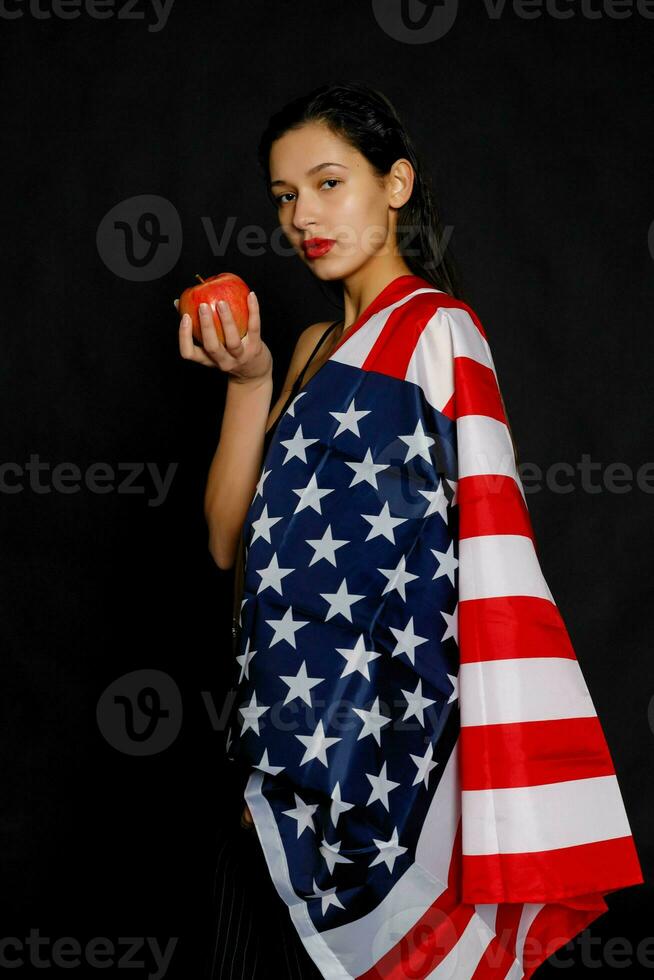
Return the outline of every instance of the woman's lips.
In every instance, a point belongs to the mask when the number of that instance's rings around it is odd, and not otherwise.
[[[307,257],[312,259],[320,257],[328,252],[335,243],[335,240],[323,239],[313,239],[302,243],[302,247]]]

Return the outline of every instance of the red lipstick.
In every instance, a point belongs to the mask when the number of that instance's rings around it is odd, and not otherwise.
[[[335,243],[335,240],[318,238],[313,238],[302,242],[302,247],[307,257],[311,259],[320,257],[328,252]]]

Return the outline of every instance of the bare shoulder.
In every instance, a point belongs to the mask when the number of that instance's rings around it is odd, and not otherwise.
[[[303,330],[299,336],[297,343],[298,345],[301,343],[303,347],[313,348],[332,321],[320,321],[310,325]]]
[[[332,321],[320,321],[307,326],[298,336],[289,366],[288,380],[292,384],[295,379],[302,369],[311,353],[326,329]]]
[[[266,430],[267,432],[278,416],[290,393],[297,378],[304,367],[318,341],[331,321],[320,321],[310,325],[303,330],[298,337],[287,370],[286,376],[279,395],[269,414]]]

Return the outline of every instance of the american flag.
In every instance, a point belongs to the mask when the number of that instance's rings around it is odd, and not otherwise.
[[[238,709],[228,737],[228,754],[253,768],[245,793],[272,879],[309,954],[325,978],[529,978],[539,964],[607,910],[605,894],[644,881],[607,743],[565,626],[543,575],[486,333],[473,309],[417,276],[404,274],[391,281],[364,311],[283,414],[272,439],[244,525],[246,559],[236,686]]]

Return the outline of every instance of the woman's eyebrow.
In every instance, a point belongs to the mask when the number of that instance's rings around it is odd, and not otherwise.
[[[309,169],[306,173],[307,177],[323,169],[329,167],[340,167],[344,169],[349,169],[346,165],[333,162],[323,162]],[[269,186],[272,187],[276,185],[290,183],[287,181],[278,179],[271,182]]]

